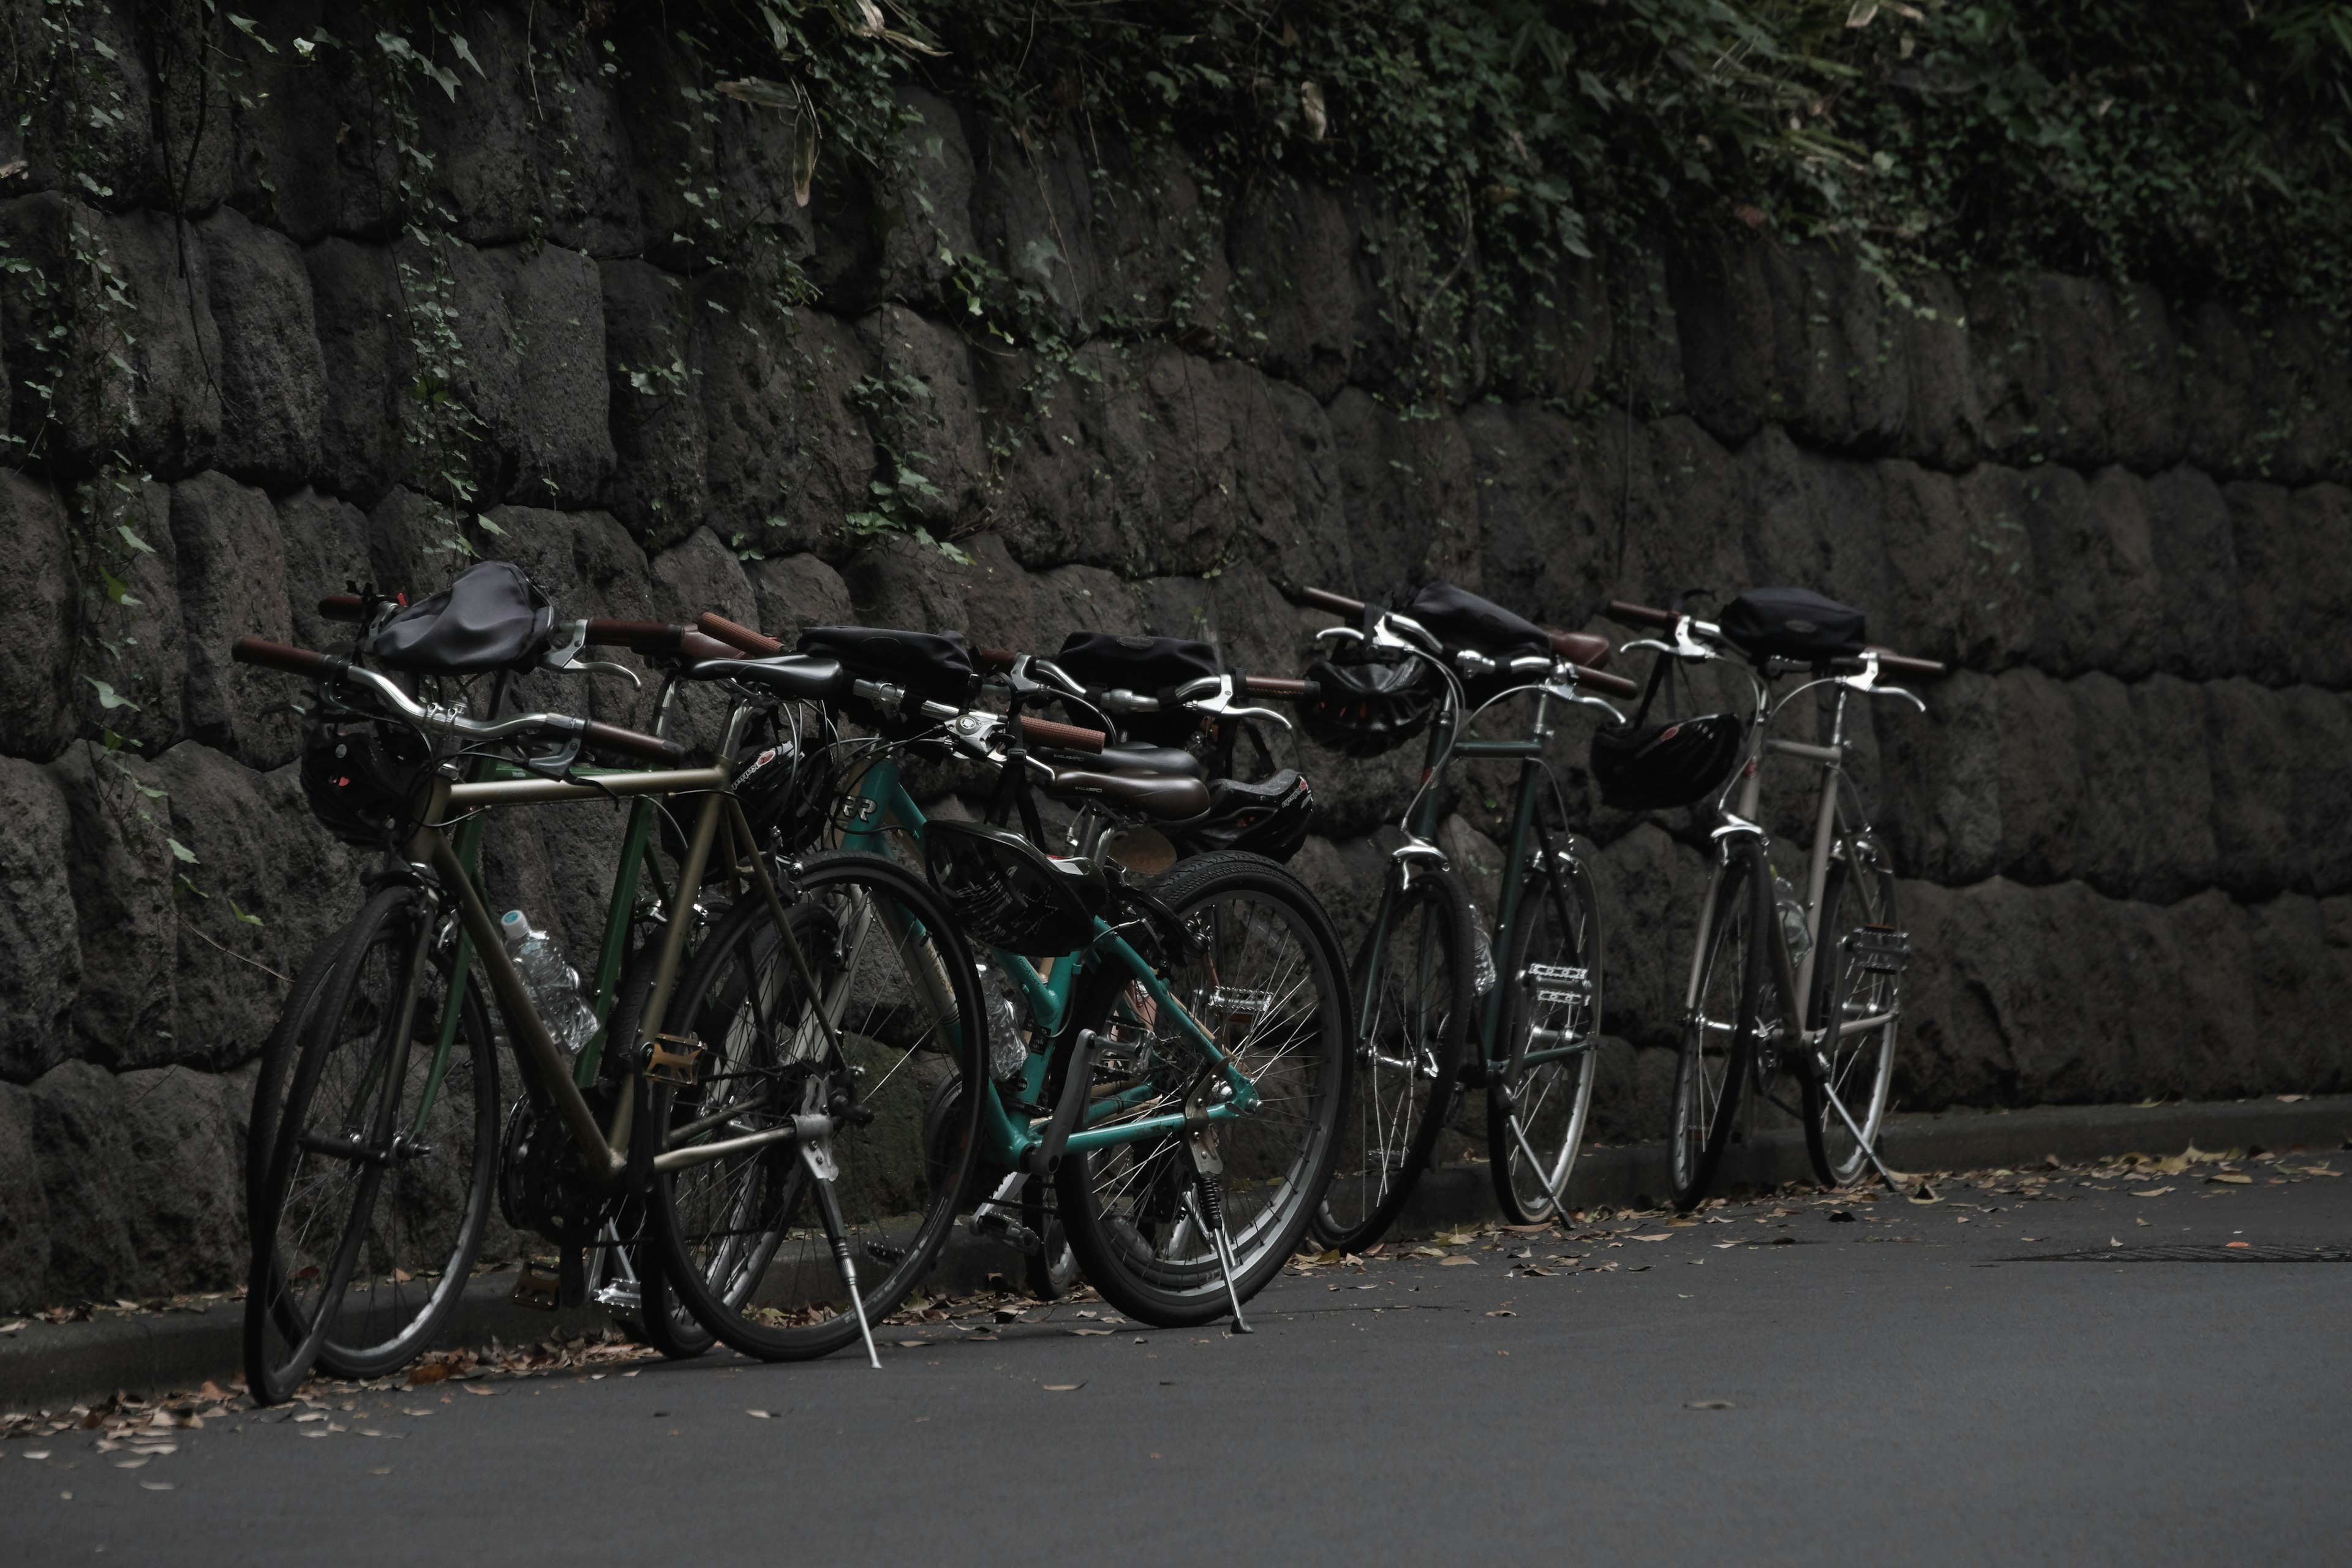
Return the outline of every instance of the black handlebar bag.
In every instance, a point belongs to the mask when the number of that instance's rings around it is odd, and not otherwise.
[[[1862,611],[1801,588],[1760,588],[1745,592],[1727,604],[1717,621],[1724,637],[1753,659],[1777,658],[1801,664],[1816,664],[1860,654],[1865,643],[1865,617]]]
[[[859,626],[822,626],[803,632],[796,652],[835,658],[856,679],[901,687],[911,696],[963,709],[970,706],[977,691],[978,673],[969,645],[961,632],[933,633]],[[881,733],[900,736],[930,727],[928,721],[885,713],[853,692],[841,698],[841,710],[855,722]]]
[[[546,646],[554,621],[551,601],[521,570],[507,561],[487,561],[469,568],[443,591],[396,612],[366,640],[362,651],[372,663],[396,669],[453,675],[520,668],[537,659]]]

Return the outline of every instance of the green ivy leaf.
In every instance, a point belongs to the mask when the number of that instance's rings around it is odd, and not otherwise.
[[[174,858],[184,863],[192,864],[199,863],[199,858],[195,853],[175,838],[167,836],[166,843]]]
[[[258,927],[266,924],[261,918],[249,912],[243,910],[232,898],[227,903],[234,916],[238,921]]]
[[[110,710],[117,708],[129,708],[135,711],[142,710],[142,705],[131,700],[120,694],[109,682],[93,677],[84,676],[85,679],[95,688],[102,710]]]

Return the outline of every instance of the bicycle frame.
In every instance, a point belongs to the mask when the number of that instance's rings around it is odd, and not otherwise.
[[[1526,740],[1457,740],[1462,715],[1451,700],[1433,721],[1424,757],[1423,780],[1433,782],[1436,771],[1451,759],[1517,759],[1520,763],[1503,880],[1490,939],[1496,955],[1507,952],[1519,913],[1521,878],[1515,873],[1537,858],[1549,866],[1559,853],[1538,807],[1545,773],[1541,760],[1545,744],[1555,731],[1549,721],[1552,694],[1538,687],[1535,719]],[[1426,855],[1442,855],[1433,845],[1439,809],[1436,793],[1424,787],[1405,824],[1411,842],[1395,853],[1402,874],[1386,879],[1367,944],[1359,1016],[1370,1017],[1395,906],[1411,879],[1412,860]],[[1500,983],[1491,987],[1475,1015],[1474,1037],[1481,1074],[1491,1075],[1507,1065],[1498,1054],[1506,992]],[[1525,1059],[1530,1066],[1589,1051],[1593,1045],[1588,1041],[1528,1051]]]
[[[1037,966],[1022,955],[992,949],[990,955],[1017,984],[1041,1032],[1058,1040],[1072,1023],[1070,1012],[1079,977],[1092,965],[1107,963],[1125,970],[1157,1008],[1166,1008],[1186,1039],[1220,1075],[1233,1098],[1192,1115],[1180,1111],[1106,1127],[1102,1123],[1159,1096],[1144,1088],[1088,1101],[1063,1145],[1064,1152],[1082,1152],[1179,1133],[1203,1118],[1213,1124],[1244,1116],[1258,1103],[1257,1091],[1208,1030],[1177,998],[1165,981],[1108,922],[1097,917],[1090,944]],[[927,818],[905,788],[896,757],[886,754],[870,759],[852,778],[845,795],[847,826],[838,830],[841,847],[887,855],[888,834],[903,833],[919,842]],[[1024,1171],[1029,1155],[1045,1145],[1049,1113],[1031,1121],[1014,1117],[992,1078],[982,1091],[982,1153],[987,1163],[1008,1172]],[[1053,1109],[1044,1104],[1051,1053],[1032,1051],[1017,1080],[1016,1105],[1045,1114]],[[1065,1082],[1062,1094],[1087,1093],[1087,1084]]]

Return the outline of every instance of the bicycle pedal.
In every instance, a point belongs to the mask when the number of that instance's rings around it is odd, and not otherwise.
[[[553,1312],[559,1309],[562,1289],[561,1275],[542,1272],[533,1261],[527,1259],[521,1264],[510,1300],[516,1305],[534,1310]]]
[[[658,1035],[648,1039],[644,1045],[644,1058],[640,1070],[647,1079],[678,1087],[692,1087],[696,1083],[699,1062],[705,1052],[697,1036]]]
[[[1862,971],[1899,974],[1906,968],[1910,952],[1907,932],[1879,926],[1865,926],[1851,931],[1842,940],[1847,946],[1856,967]]]

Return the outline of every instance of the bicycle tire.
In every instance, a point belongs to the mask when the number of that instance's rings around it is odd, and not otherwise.
[[[1198,1019],[1224,1034],[1231,1055],[1265,1097],[1255,1114],[1217,1123],[1236,1294],[1245,1301],[1275,1277],[1307,1231],[1328,1183],[1351,1069],[1353,1021],[1343,958],[1325,911],[1293,874],[1269,858],[1225,850],[1181,861],[1150,889],[1200,944],[1170,966],[1171,988]],[[1206,1322],[1228,1311],[1223,1276],[1197,1221],[1184,1213],[1194,1173],[1181,1133],[1066,1154],[1056,1176],[1061,1219],[1085,1276],[1108,1302],[1137,1321],[1170,1328]],[[1120,1114],[1153,1117],[1180,1107],[1203,1077],[1191,1045],[1163,1050],[1176,1030],[1150,1013],[1115,1024],[1111,1015],[1136,983],[1101,969],[1074,1022],[1131,1044],[1132,1060],[1096,1067],[1097,1084],[1124,1078],[1157,1091]],[[1267,955],[1244,963],[1242,950],[1277,916],[1286,933],[1251,950]],[[1075,1050],[1076,1028],[1055,1048]]]
[[[803,1107],[827,1110],[836,1122],[831,1148],[841,1174],[835,1185],[869,1323],[887,1318],[930,1268],[953,1226],[958,1198],[968,1184],[981,1108],[978,1096],[958,1097],[954,1128],[926,1124],[937,1081],[952,1073],[976,1083],[984,1067],[985,1025],[974,969],[963,942],[929,885],[887,859],[830,852],[801,861],[785,916],[820,984],[841,999],[837,1049],[818,1026],[764,897],[743,899],[705,940],[665,1022],[666,1033],[696,1035],[706,1051],[695,1085],[647,1084],[648,1158],[779,1129]],[[676,1170],[651,1169],[646,1189],[649,1233],[660,1250],[659,1269],[696,1318],[730,1347],[765,1361],[824,1356],[860,1337],[822,1226],[819,1197],[793,1143],[781,1140]],[[877,948],[895,960],[860,967]],[[792,1037],[782,1038],[773,1016],[791,1019]]]
[[[1770,957],[1762,943],[1771,938],[1771,891],[1762,868],[1760,849],[1735,854],[1725,865],[1708,929],[1696,1002],[1685,1024],[1675,1086],[1670,1148],[1670,1178],[1675,1208],[1686,1213],[1708,1195],[1734,1132],[1742,1095],[1754,1071],[1758,1043],[1757,1020]]]
[[[1901,973],[1863,969],[1855,961],[1850,936],[1897,931],[1895,878],[1874,839],[1864,837],[1856,842],[1853,859],[1833,864],[1824,888],[1814,991],[1816,1026],[1828,1026],[1853,1016],[1886,1018],[1884,1026],[1853,1037],[1860,1042],[1849,1048],[1843,1035],[1823,1052],[1829,1080],[1874,1147],[1888,1105],[1901,1000]],[[1819,1068],[1803,1073],[1803,1109],[1808,1152],[1817,1176],[1830,1187],[1843,1187],[1858,1179],[1869,1160],[1823,1091]]]
[[[256,1234],[252,1221],[266,1186],[286,1093],[298,1062],[303,1031],[330,980],[352,930],[347,922],[316,943],[297,969],[278,1017],[259,1056],[247,1134],[246,1167],[248,1234]]]
[[[498,1077],[493,1037],[478,989],[468,986],[449,1061],[426,1117],[415,1111],[433,1073],[433,1051],[448,991],[445,955],[433,950],[429,910],[414,889],[387,888],[371,899],[352,924],[331,985],[317,1001],[286,1100],[256,1224],[245,1325],[248,1384],[264,1404],[289,1398],[313,1364],[335,1376],[369,1379],[396,1369],[423,1350],[461,1296],[488,1218],[498,1159]],[[415,974],[416,996],[406,1039],[396,1039],[396,1017]]]
[[[1489,1159],[1498,1203],[1512,1224],[1540,1224],[1564,1210],[1567,1187],[1584,1136],[1599,1057],[1604,972],[1603,932],[1591,879],[1580,859],[1563,865],[1531,867],[1525,875],[1500,984],[1506,987],[1501,1039],[1509,1042],[1503,1068],[1488,1088]],[[1540,1031],[1582,1040],[1576,1055],[1528,1063]]]
[[[1370,993],[1370,1005],[1358,1021],[1354,1071],[1340,1120],[1332,1174],[1312,1222],[1311,1234],[1327,1247],[1356,1252],[1378,1240],[1395,1221],[1427,1166],[1446,1117],[1477,1002],[1470,956],[1477,941],[1472,902],[1457,874],[1443,867],[1419,870],[1395,897],[1387,929],[1368,934],[1351,972],[1350,999]]]

